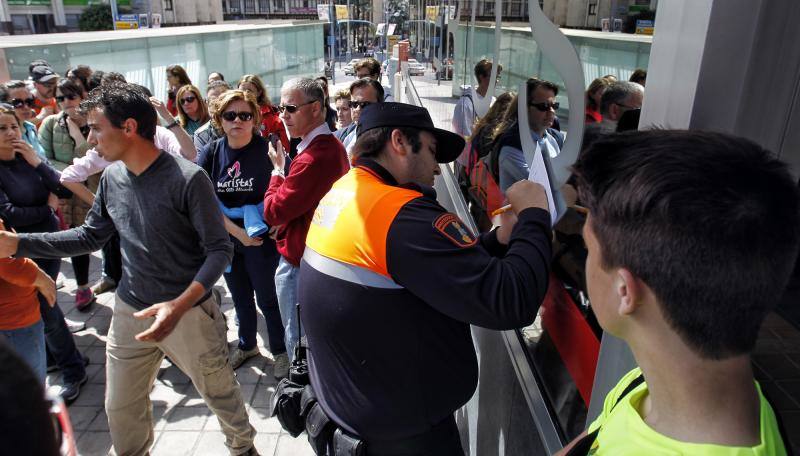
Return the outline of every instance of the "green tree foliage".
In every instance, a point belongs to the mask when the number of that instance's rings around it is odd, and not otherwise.
[[[79,30],[84,31],[113,30],[111,7],[109,4],[92,4],[86,8],[79,18]]]

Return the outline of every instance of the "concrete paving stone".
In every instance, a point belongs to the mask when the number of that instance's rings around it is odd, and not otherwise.
[[[101,384],[105,385],[106,380],[105,373],[105,365],[99,364],[90,363],[86,368],[86,372],[89,377],[89,384]]]
[[[198,431],[203,429],[206,421],[212,414],[210,410],[206,407],[173,407],[166,417],[166,424],[163,431],[176,431],[180,430],[191,431]]]
[[[87,348],[92,345],[97,341],[97,335],[93,334],[86,331],[82,331],[73,335],[73,338],[77,347],[82,350],[83,348]]]
[[[108,419],[104,409],[101,409],[95,418],[89,426],[89,431],[100,431],[109,432]]]
[[[254,407],[269,407],[270,401],[272,396],[276,389],[275,385],[264,384],[260,384],[256,387],[254,395],[249,403]]]
[[[277,434],[272,434],[258,433],[254,440],[254,445],[256,449],[261,456],[270,456],[274,455],[279,456],[295,456],[295,453],[276,453],[276,450],[280,436]]]
[[[162,431],[150,453],[153,456],[163,456],[190,455],[194,449],[200,436],[200,431]]]
[[[107,456],[112,446],[109,432],[101,432],[87,431],[80,435],[77,441],[77,451],[80,456]]]
[[[166,407],[162,405],[154,405],[152,413],[153,417],[153,429],[156,431],[161,431],[167,425],[168,421],[166,416],[171,409]]]
[[[106,351],[104,343],[102,346],[94,345],[89,348],[83,352],[85,356],[88,356],[90,360],[90,364],[105,365],[106,361]]]
[[[95,328],[99,332],[103,334],[107,334],[110,327],[111,316],[95,316],[86,321],[87,328]]]
[[[168,385],[185,385],[191,382],[190,378],[179,369],[175,366],[171,366],[160,370],[160,374],[158,376],[158,381]]]
[[[252,426],[259,432],[274,434],[282,433],[282,429],[277,417],[270,417],[270,412],[268,408],[264,407],[248,407],[249,420]]]
[[[185,390],[187,385],[178,385],[174,387],[162,384],[157,382],[150,394],[151,401],[156,405],[168,407],[172,407],[178,405],[189,405],[184,403],[180,403],[184,400],[184,395],[183,391]]]
[[[90,425],[103,408],[96,406],[79,406],[73,405],[68,407],[68,413],[73,430],[78,431],[84,431],[90,429]]]
[[[251,384],[241,385],[240,383],[240,387],[242,394],[243,401],[247,404],[249,404],[252,402],[257,386],[256,384]]]
[[[201,434],[195,453],[194,451],[194,456],[219,456],[228,454],[228,450],[224,443],[225,441],[225,435],[220,431],[206,431]],[[273,453],[265,453],[269,455]]]
[[[307,440],[306,434],[304,433],[296,438],[294,438],[287,434],[281,434],[279,438],[276,451],[276,455],[307,456],[315,456],[315,454]]]
[[[257,384],[265,374],[265,362],[264,358],[259,356],[259,359],[249,360],[235,371],[237,379],[241,385],[250,384]]]
[[[104,401],[105,385],[101,384],[85,384],[82,388],[79,396],[73,405],[78,406],[104,406]]]

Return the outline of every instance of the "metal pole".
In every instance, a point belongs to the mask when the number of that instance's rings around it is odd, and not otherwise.
[[[116,24],[118,16],[118,13],[117,4],[116,0],[110,0],[111,11],[112,15],[112,21],[113,29],[116,30],[117,28]]]
[[[350,34],[351,32],[350,25],[351,19],[350,4],[350,0],[347,0],[347,32],[346,47],[347,45],[346,60],[349,62],[351,59],[351,44],[350,40],[351,38]]]

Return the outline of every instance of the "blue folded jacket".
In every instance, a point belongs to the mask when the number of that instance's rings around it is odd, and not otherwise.
[[[228,208],[218,201],[220,208],[225,216],[231,219],[243,219],[246,233],[251,237],[258,237],[268,232],[269,228],[263,219],[263,203],[256,205],[247,205],[235,208]]]

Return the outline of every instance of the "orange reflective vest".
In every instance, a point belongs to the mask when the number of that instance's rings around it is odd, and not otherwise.
[[[352,169],[335,183],[329,192],[320,202],[314,214],[306,240],[306,247],[325,257],[388,277],[386,254],[387,234],[394,219],[402,207],[410,201],[423,195],[420,192],[386,184],[370,170],[362,167],[357,167]]]

